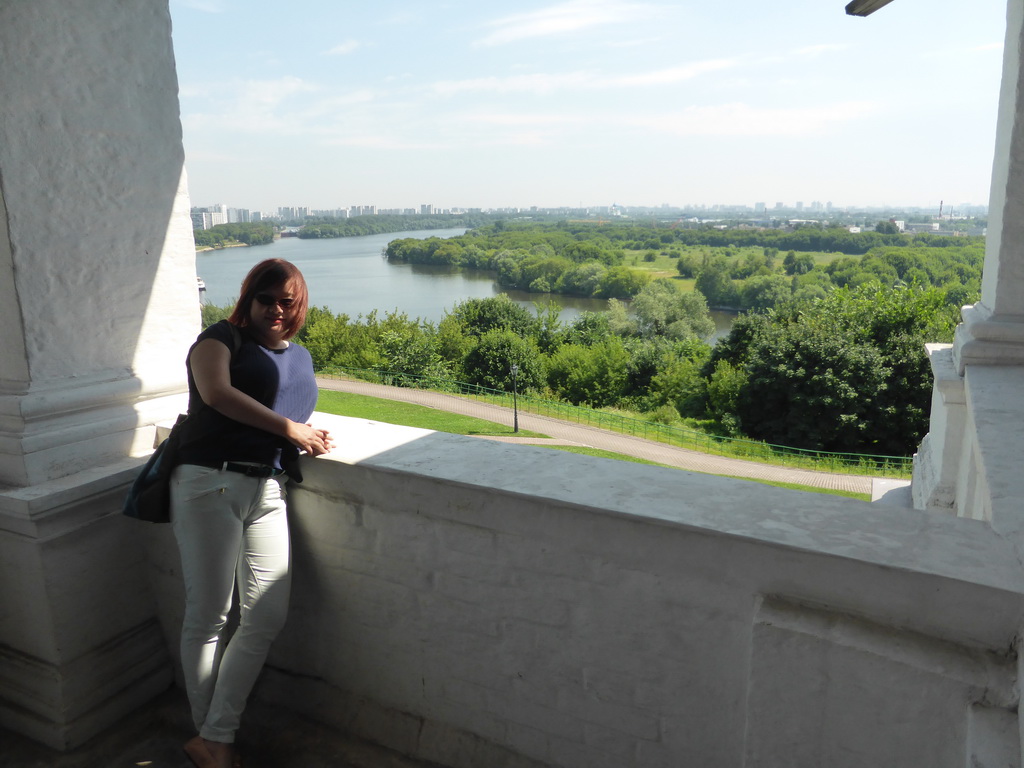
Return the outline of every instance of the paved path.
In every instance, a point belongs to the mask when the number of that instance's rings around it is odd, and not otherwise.
[[[671,466],[704,473],[792,483],[821,488],[872,494],[873,478],[788,468],[707,454],[588,426],[519,411],[519,428],[551,436],[547,438],[505,437],[489,437],[484,439],[540,445],[579,445],[620,453]],[[509,408],[433,391],[396,387],[362,381],[318,377],[318,384],[322,389],[336,390],[413,403],[500,423],[512,427],[513,411]]]

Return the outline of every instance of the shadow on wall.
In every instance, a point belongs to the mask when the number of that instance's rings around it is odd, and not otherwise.
[[[0,260],[6,328],[20,328],[19,338],[7,339],[2,350],[4,390],[17,400],[27,433],[59,432],[69,445],[99,439],[82,457],[54,456],[48,474],[56,478],[134,452],[135,402],[144,401],[135,422],[169,414],[147,414],[144,402],[184,388],[183,356],[199,327],[197,292],[169,14],[167,4],[98,0],[87,8],[51,0],[30,3],[5,4],[0,10],[0,70],[19,73],[0,84],[5,107],[0,113],[0,188],[7,232]],[[27,477],[0,477],[0,482],[23,486],[41,480],[29,473]],[[91,424],[90,436],[75,432],[79,423]]]

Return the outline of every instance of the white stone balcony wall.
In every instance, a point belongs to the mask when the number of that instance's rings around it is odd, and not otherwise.
[[[750,483],[318,414],[339,439],[334,455],[305,463],[306,482],[292,493],[296,582],[291,613],[257,695],[413,755],[458,768],[548,766],[603,768],[677,766],[1020,766],[1014,641],[1021,624],[1024,577],[1012,546],[983,522],[778,489]],[[149,531],[162,617],[173,646],[181,613],[176,553],[166,530]]]

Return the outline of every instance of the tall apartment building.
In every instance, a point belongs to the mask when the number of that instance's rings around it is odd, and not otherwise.
[[[228,223],[226,210],[221,210],[222,206],[212,206],[210,207],[195,207],[191,209],[190,214],[192,221],[193,229],[200,229],[205,230],[217,225]]]
[[[305,218],[310,215],[308,207],[278,207],[278,217],[284,220],[300,220]]]

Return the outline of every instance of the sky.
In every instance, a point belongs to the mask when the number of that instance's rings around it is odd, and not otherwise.
[[[191,205],[216,204],[273,212],[280,206],[417,208],[426,203],[438,208],[743,205],[824,201],[843,206],[951,206],[988,203],[1005,25],[1006,0],[897,0],[866,18],[846,16],[844,0],[521,0],[515,3],[378,0],[357,3],[334,0],[170,0]]]

